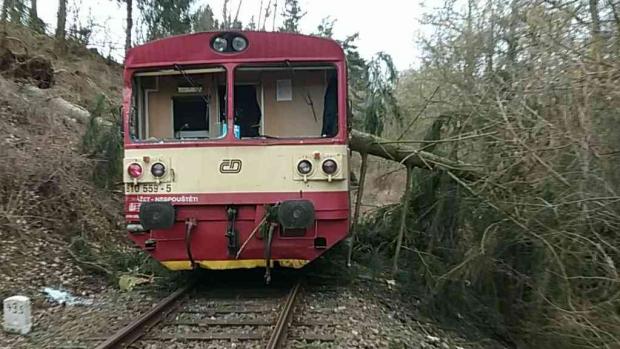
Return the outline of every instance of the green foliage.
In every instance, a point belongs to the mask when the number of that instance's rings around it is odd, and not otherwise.
[[[333,19],[329,16],[322,19],[320,24],[317,27],[317,31],[312,35],[314,35],[327,38],[332,38],[333,36],[333,31],[336,20],[337,19]]]
[[[366,87],[366,102],[364,105],[364,130],[369,133],[380,136],[384,129],[385,123],[392,119],[401,125],[402,121],[398,104],[394,92],[398,77],[397,71],[393,63],[391,56],[383,52],[379,52],[375,56],[369,63],[367,67],[368,73],[368,83]]]
[[[39,33],[45,33],[46,24],[37,16],[36,6],[36,1],[14,0],[4,0],[2,4],[2,10],[1,21],[10,21],[10,22],[30,27],[33,30]]]
[[[243,1],[238,2],[238,6],[234,18],[232,12],[229,8],[230,0],[224,0],[222,8],[222,20],[219,26],[219,29],[235,29],[240,30],[244,27],[242,23],[239,19],[239,12]]]
[[[282,15],[284,19],[283,26],[278,29],[281,31],[286,32],[299,33],[300,31],[299,25],[301,20],[307,13],[302,10],[298,0],[285,0],[284,9]]]
[[[121,119],[117,110],[109,105],[103,95],[98,96],[90,110],[91,116],[86,130],[82,138],[81,151],[96,162],[92,172],[92,177],[95,184],[101,188],[107,189],[111,189],[117,186],[121,181],[123,152],[122,154]]]
[[[359,37],[359,32],[349,36],[340,42],[346,56],[347,62],[349,91],[350,111],[350,120],[355,128],[363,129],[363,125],[361,121],[363,120],[364,108],[367,93],[366,88],[368,85],[368,65],[365,59],[361,55],[355,43]]]
[[[138,0],[138,8],[140,9],[144,23],[146,27],[146,40],[149,41],[173,35],[185,34],[191,32],[192,28],[192,21],[191,6],[195,0]]]
[[[250,20],[245,27],[244,30],[254,31],[258,30],[256,21],[254,16],[253,15],[250,19]]]
[[[383,52],[377,53],[369,63],[361,55],[355,43],[360,36],[357,32],[340,42],[347,58],[350,110],[350,118],[354,128],[362,129],[372,134],[381,135],[386,124],[395,126],[403,124],[400,109],[395,93],[398,80],[398,73],[390,55]],[[334,22],[326,18],[322,22],[318,29],[317,35],[326,36],[332,35]]]
[[[201,32],[210,31],[218,29],[220,25],[217,19],[215,19],[214,14],[210,6],[207,3],[207,5],[200,7],[197,11],[193,13],[191,17],[192,29],[193,32]]]
[[[10,21],[18,24],[27,25],[29,20],[29,11],[26,4],[25,0],[5,0],[3,3],[2,15],[3,19],[5,18]]]

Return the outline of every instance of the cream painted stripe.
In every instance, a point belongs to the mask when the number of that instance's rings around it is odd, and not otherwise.
[[[348,190],[348,149],[346,145],[272,145],[266,146],[210,147],[151,149],[130,149],[125,151],[125,168],[133,161],[143,165],[144,173],[138,182],[150,184],[146,186],[139,186],[138,193],[127,190],[127,194],[164,194],[187,193],[249,193],[272,192],[331,192]],[[334,159],[338,164],[339,169],[330,182],[321,169],[321,163],[327,159]],[[163,162],[168,170],[158,185],[150,172],[150,165],[156,162]],[[304,158],[313,164],[313,170],[305,182],[297,172],[297,163]],[[125,171],[125,182],[131,184],[132,180]],[[148,163],[142,160],[146,157],[150,159]],[[157,186],[157,192],[154,192],[153,186]],[[316,153],[320,159],[314,158]]]

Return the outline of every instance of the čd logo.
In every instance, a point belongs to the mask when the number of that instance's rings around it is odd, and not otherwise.
[[[240,173],[242,168],[242,161],[239,159],[224,159],[221,163],[219,169],[220,173],[227,174],[233,174]]]

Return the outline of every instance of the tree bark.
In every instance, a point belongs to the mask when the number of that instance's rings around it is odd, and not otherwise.
[[[361,162],[360,176],[356,198],[353,220],[351,226],[351,240],[349,245],[347,261],[347,266],[351,267],[352,252],[356,234],[357,234],[359,217],[361,204],[363,199],[365,182],[366,175],[368,162],[368,153],[362,153],[361,156],[362,157]]]
[[[31,4],[29,10],[29,26],[35,31],[39,33],[44,33],[45,31],[45,23],[38,17],[37,0],[31,0]]]
[[[67,0],[59,0],[59,5],[57,15],[57,26],[55,36],[57,43],[64,47],[64,43],[66,35],[65,27],[66,25],[66,14],[67,16],[66,10]]]
[[[12,4],[13,0],[4,0],[3,3],[1,17],[0,21],[1,20],[4,24],[8,19],[9,6],[10,7],[12,7]]]
[[[615,39],[616,51],[620,51],[620,14],[617,9],[616,6],[613,1],[610,1],[609,6],[610,4],[612,14],[613,14],[615,25],[616,26]]]
[[[593,46],[592,47],[592,54],[595,59],[599,60],[601,56],[601,52],[602,41],[599,10],[599,5],[598,0],[589,0],[589,9],[591,17],[591,37]]]
[[[9,9],[8,7],[9,12],[10,20],[12,23],[16,23],[21,24],[21,14],[20,10],[22,10],[21,6],[17,5],[21,5],[15,1],[17,0],[7,0],[9,3]]]
[[[399,162],[409,167],[417,167],[432,170],[449,170],[454,174],[462,178],[471,179],[476,179],[481,177],[482,173],[472,166],[458,162],[424,151],[418,150],[414,147],[355,130],[351,130],[349,143],[351,150],[372,155]]]
[[[395,278],[398,271],[398,262],[403,239],[406,228],[406,221],[408,213],[410,198],[411,194],[411,190],[413,178],[413,170],[411,166],[407,166],[407,182],[405,191],[402,197],[401,211],[401,220],[398,234],[396,244],[393,260],[392,273],[392,277]]]
[[[37,0],[31,0],[31,4],[29,13],[31,20],[38,18],[37,4]]]
[[[265,0],[260,0],[260,4],[258,13],[257,30],[260,30],[261,26],[262,15],[263,7],[263,1]]]
[[[6,48],[7,44],[6,42],[7,32],[8,13],[11,6],[13,6],[13,0],[4,0],[3,3],[1,16],[0,20],[2,24],[2,32],[0,35],[0,48],[3,54]]]
[[[132,12],[133,8],[133,0],[125,0],[126,4],[126,34],[125,47],[125,51],[128,51],[132,46],[132,36],[133,20],[133,16]]]

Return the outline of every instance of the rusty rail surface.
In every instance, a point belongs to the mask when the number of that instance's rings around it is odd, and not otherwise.
[[[297,282],[291,290],[282,309],[279,314],[275,327],[271,335],[268,343],[266,349],[276,349],[280,348],[285,341],[292,314],[295,307],[295,303],[298,295],[300,293],[301,283]]]
[[[127,347],[144,335],[152,327],[162,320],[166,315],[172,311],[178,303],[188,291],[192,289],[194,285],[188,285],[177,290],[165,298],[153,308],[126,326],[122,328],[112,336],[102,343],[97,346],[96,349],[107,349]]]

